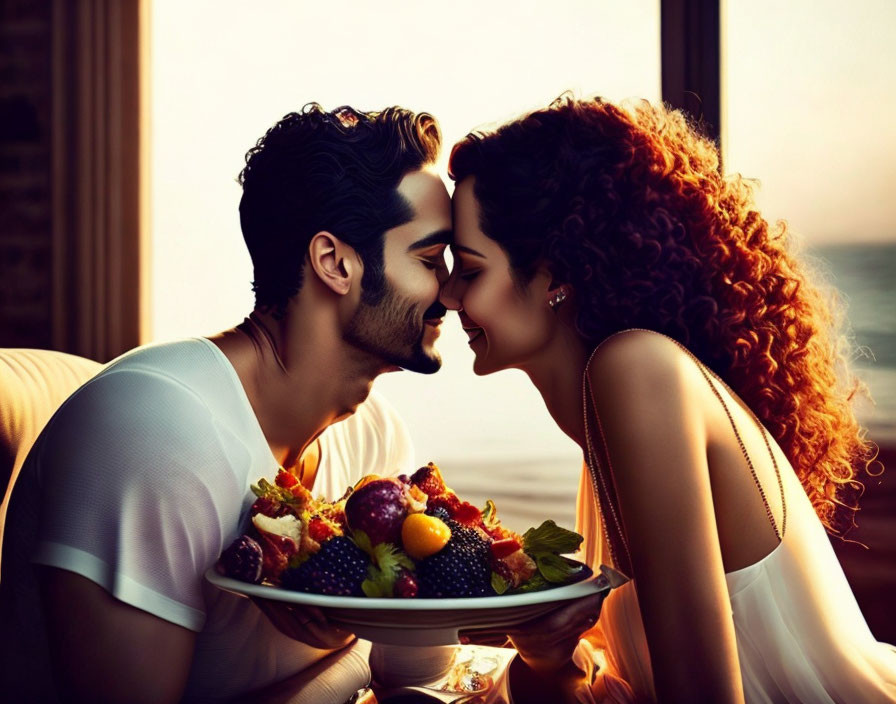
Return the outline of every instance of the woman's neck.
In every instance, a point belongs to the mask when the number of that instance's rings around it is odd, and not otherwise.
[[[550,346],[529,363],[522,367],[541,394],[548,411],[561,430],[581,447],[584,442],[583,401],[583,377],[588,351],[581,339],[573,330],[564,327],[560,333],[555,336]]]

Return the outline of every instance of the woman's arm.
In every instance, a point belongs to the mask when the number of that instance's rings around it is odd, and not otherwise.
[[[652,333],[635,331],[609,340],[596,354],[589,372],[593,398],[610,458],[621,516],[631,555],[632,571],[650,654],[657,699],[663,702],[744,702],[735,636],[713,506],[707,455],[706,409],[710,392],[693,361],[671,341]]]

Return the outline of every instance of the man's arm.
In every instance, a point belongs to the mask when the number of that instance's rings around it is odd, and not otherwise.
[[[50,567],[40,567],[39,577],[52,663],[61,700],[66,701],[149,703],[178,702],[185,688],[195,645],[195,633],[117,600],[97,584],[73,572]]]

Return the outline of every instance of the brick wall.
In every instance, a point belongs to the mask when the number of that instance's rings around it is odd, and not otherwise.
[[[51,3],[47,0],[0,0],[0,347],[18,346],[47,348],[51,346],[51,275]]]

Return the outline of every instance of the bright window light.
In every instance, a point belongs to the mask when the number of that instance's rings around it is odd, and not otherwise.
[[[397,104],[436,115],[442,127],[447,148],[439,165],[443,178],[449,147],[476,126],[503,120],[544,105],[566,90],[613,99],[660,97],[659,0],[621,2],[582,0],[549,3],[532,0],[425,2],[267,2],[260,4],[214,0],[154,0],[152,7],[152,340],[161,340],[213,333],[238,323],[252,308],[250,261],[241,238],[237,208],[241,190],[235,181],[246,151],[278,118],[312,100],[329,109],[346,103],[363,110]],[[382,377],[374,385],[401,411],[412,432],[419,461],[572,460],[575,468],[581,453],[551,421],[536,390],[520,372],[505,372],[479,379],[471,371],[472,357],[455,315],[448,316],[440,343],[445,367],[430,378],[406,372]]]

